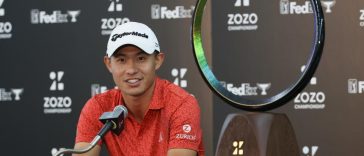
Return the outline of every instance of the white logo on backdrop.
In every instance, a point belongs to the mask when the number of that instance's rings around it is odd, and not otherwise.
[[[0,16],[4,16],[5,14],[5,10],[6,9],[2,8],[2,5],[4,1],[5,0],[0,0]]]
[[[47,114],[64,114],[71,113],[72,109],[71,110],[72,100],[69,96],[45,96],[47,97],[43,97],[44,103],[43,102],[44,113]],[[65,90],[65,84],[61,81],[63,78],[65,74],[65,72],[63,71],[53,71],[49,73],[49,78],[52,82],[49,88],[50,91],[53,92],[57,91],[61,92]]]
[[[249,6],[250,4],[250,0],[236,0],[234,4],[235,7],[241,7],[242,5],[245,6]]]
[[[312,7],[310,2],[308,1],[304,1],[304,4],[300,5],[297,4],[297,2],[291,2],[288,0],[280,0],[280,14],[308,14],[313,13]]]
[[[11,22],[5,21],[7,22],[0,22],[0,39],[8,39],[12,37],[11,30],[12,32],[12,26]]]
[[[98,94],[103,93],[107,91],[107,87],[105,86],[103,86],[99,84],[92,84],[91,87],[91,96],[97,95]]]
[[[111,17],[101,18],[101,35],[110,35],[113,29],[117,26],[131,21],[128,17],[120,17],[120,12],[124,11],[123,10],[123,6],[125,6],[119,1],[121,0],[111,0],[110,4],[107,9],[108,12],[113,13],[114,13],[114,17]]]
[[[253,86],[249,83],[241,83],[241,86],[233,86],[235,85],[231,83],[227,83],[223,81],[220,82],[227,90],[235,95],[240,96],[248,96],[267,95],[267,90],[270,88],[271,84],[272,83],[256,83],[256,86]]]
[[[52,71],[51,73],[50,71],[49,78],[53,81],[50,87],[51,92],[52,91],[56,91],[58,90],[60,91],[64,90],[64,83],[61,82],[62,79],[64,74],[64,71],[60,71],[56,72]]]
[[[130,19],[128,18],[102,18],[101,21],[102,22],[101,29],[102,29],[101,34],[104,35],[110,35],[112,31],[116,26],[126,23],[126,22],[130,22]]]
[[[257,30],[258,28],[258,24],[257,26],[258,20],[258,15],[255,13],[243,13],[237,12],[239,13],[231,13],[227,14],[227,30],[230,31],[238,31]],[[234,4],[234,7],[239,7],[243,6],[246,7],[250,6],[250,0],[236,0]]]
[[[108,12],[121,12],[123,10],[123,6],[120,2],[120,0],[111,0],[111,2],[108,8]]]
[[[360,22],[360,26],[363,27],[364,27],[364,9],[362,10],[360,10],[360,17],[359,18]]]
[[[325,107],[325,103],[326,96],[324,92],[320,91],[316,92],[315,91],[309,92],[303,91],[297,95],[294,100],[295,106],[294,104],[294,109],[324,109]],[[310,85],[313,86],[313,85],[317,85],[317,79],[316,77],[312,77],[310,81]],[[305,69],[305,66],[301,66],[301,71],[302,73]]]
[[[7,21],[2,22],[1,20],[0,22],[0,39],[8,39],[12,37],[12,36],[11,32],[13,27],[12,26],[11,22]],[[0,0],[0,17],[3,16],[5,16],[5,9],[3,7],[4,0]]]
[[[6,89],[4,88],[0,88],[0,102],[3,101],[20,101],[21,99],[20,95],[21,96],[24,90],[23,88],[13,88],[9,90],[11,91],[6,91]]]
[[[68,15],[69,14],[71,18],[71,22],[74,22],[72,23],[77,22],[77,18],[75,17],[78,17],[80,13],[79,9],[78,11],[68,11]]]
[[[289,0],[280,0],[280,14],[288,14],[290,12],[289,9]]]
[[[295,1],[284,0],[280,0],[280,14],[284,15],[289,14],[309,14],[313,13],[313,9],[311,4],[310,1],[304,1],[304,3],[303,4],[299,4]],[[335,5],[336,1],[337,0],[321,0],[321,3],[324,8],[325,13],[331,13],[332,11],[332,7]]]
[[[188,70],[187,68],[183,68],[177,69],[178,68],[173,68],[171,72],[171,75],[176,78],[174,80],[173,82],[175,82],[173,83],[183,88],[186,88],[187,86],[187,80],[184,79],[185,76]]]
[[[269,89],[271,85],[271,83],[257,83],[257,87],[261,90],[261,95],[267,95],[267,89]]]
[[[332,11],[331,7],[332,8],[336,3],[336,0],[321,0],[321,3],[324,8],[326,8],[325,12],[327,13],[331,13]]]
[[[310,81],[310,85],[316,85],[317,83],[317,78],[316,77],[312,77]],[[301,67],[301,72],[303,72],[305,70],[306,66],[304,65],[302,66]]]
[[[362,94],[364,91],[364,81],[360,81],[356,79],[348,79],[348,93],[351,94]]]
[[[49,14],[48,15],[46,11],[41,11],[38,9],[32,9],[31,12],[31,23],[34,24],[50,24],[69,23],[73,23],[77,22],[77,18],[79,15],[81,11],[79,10],[72,10],[66,12],[68,13],[62,13],[62,11],[58,10],[51,11],[53,12]]]
[[[175,8],[171,9],[170,9],[166,6],[162,6],[158,4],[155,4],[151,5],[151,18],[156,20],[157,19],[179,19],[192,18],[194,9],[195,9],[195,6],[191,6],[186,8],[185,6],[175,6]]]
[[[308,147],[310,146],[304,146],[302,149],[302,153],[306,156],[315,156],[317,152],[319,147],[318,146],[314,146]]]

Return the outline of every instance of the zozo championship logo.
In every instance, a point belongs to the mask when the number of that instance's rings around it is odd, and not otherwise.
[[[231,13],[227,14],[227,30],[230,31],[247,31],[256,30],[258,29],[258,25],[257,24],[259,19],[257,14],[253,12],[247,13],[235,12],[237,13]],[[250,0],[236,0],[234,4],[234,8],[249,7],[250,5]]]
[[[297,95],[294,99],[294,109],[324,109],[325,107],[326,94],[322,91],[314,91],[306,92],[308,91],[303,91]],[[310,83],[311,86],[317,85],[317,79],[316,77],[312,77]],[[301,68],[301,72],[303,72],[305,68],[305,66],[302,66]]]
[[[177,69],[178,68],[173,68],[171,72],[171,74],[174,78],[173,83],[183,88],[186,88],[188,84],[188,82],[185,78],[185,76],[188,70],[187,68],[183,68]]]
[[[120,1],[121,0],[111,0],[107,8],[107,12],[112,14],[114,16],[103,18],[101,18],[101,35],[110,35],[112,30],[117,26],[127,22],[128,22],[132,21],[127,17],[123,17],[120,15],[125,7],[124,6]]]
[[[69,96],[47,96],[43,98],[44,100],[44,105],[43,103],[44,110],[44,114],[66,114],[71,113],[72,109],[71,110],[72,100]],[[61,92],[65,90],[65,85],[62,81],[63,78],[65,73],[64,71],[53,71],[49,73],[49,78],[52,82],[49,89],[52,92]]]

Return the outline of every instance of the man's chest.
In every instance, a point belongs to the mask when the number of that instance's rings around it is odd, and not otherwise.
[[[131,117],[126,119],[123,132],[118,136],[113,135],[108,139],[105,142],[109,149],[110,150],[120,154],[116,154],[116,156],[131,155],[165,155],[168,149],[169,135],[169,118],[159,111],[153,111],[147,113],[145,117],[141,123],[136,122],[136,120]]]

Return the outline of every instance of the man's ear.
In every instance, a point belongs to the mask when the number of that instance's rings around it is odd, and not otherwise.
[[[111,58],[107,57],[109,56],[104,56],[104,63],[107,68],[108,69],[110,73],[112,73],[111,64]]]
[[[164,61],[164,57],[165,57],[164,53],[160,52],[156,55],[156,63],[155,70],[158,70],[163,63]]]

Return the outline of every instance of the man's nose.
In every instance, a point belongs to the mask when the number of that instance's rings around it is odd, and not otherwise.
[[[126,69],[126,73],[129,74],[134,74],[138,72],[138,69],[136,63],[133,61],[128,61]]]

